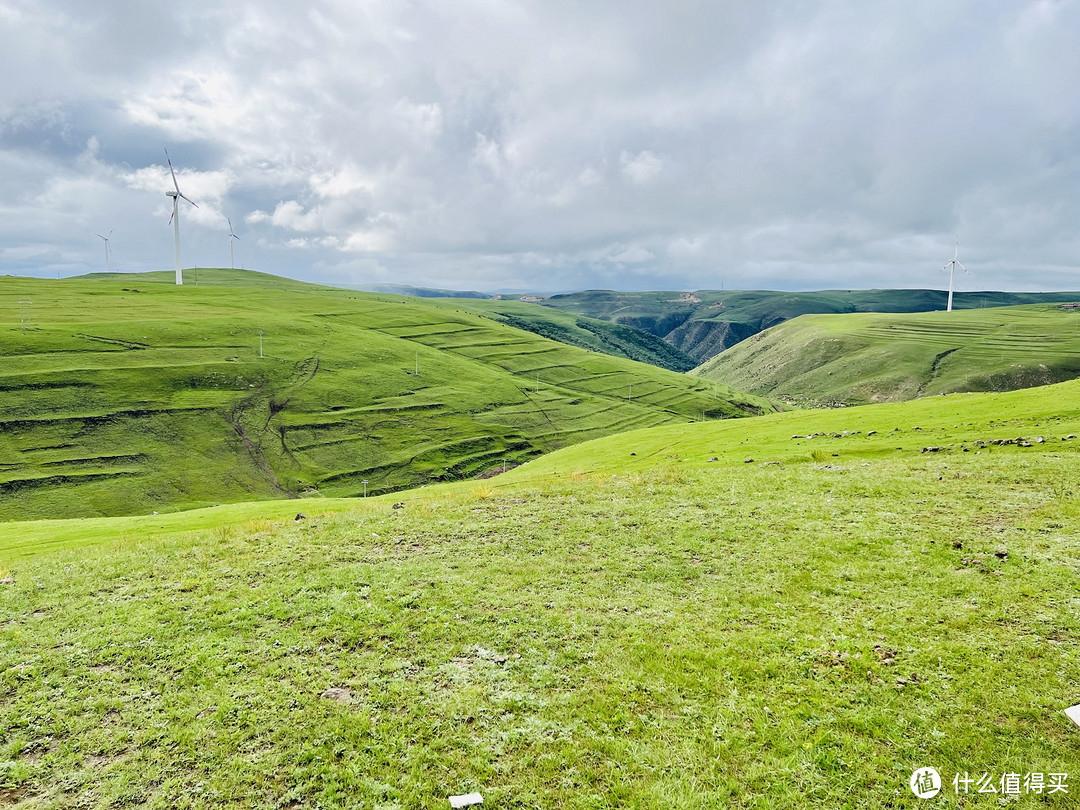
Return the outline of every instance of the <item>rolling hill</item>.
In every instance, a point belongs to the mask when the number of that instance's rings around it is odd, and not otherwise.
[[[294,520],[295,501],[241,504],[167,515],[0,524],[0,801],[27,807],[447,807],[447,796],[480,791],[485,807],[890,808],[925,806],[908,789],[913,770],[932,764],[943,775],[942,805],[978,805],[983,797],[954,788],[954,774],[1069,773],[1079,733],[1066,716],[1080,678],[1078,593],[1080,380],[1047,387],[637,430],[564,448],[490,481],[451,483],[370,499],[312,501],[308,520]],[[1073,779],[1067,794],[1019,795],[1016,806],[1070,806]]]
[[[612,321],[646,331],[661,338],[700,363],[747,338],[791,318],[810,313],[915,312],[945,310],[947,293],[935,290],[843,290],[808,292],[762,291],[626,292],[595,290],[554,296],[543,300],[544,305],[582,316]],[[1080,301],[1080,292],[1041,293],[971,292],[955,294],[954,309],[969,309],[1046,302]]]
[[[776,326],[729,349],[691,372],[706,379],[720,380],[749,391],[808,404],[838,403],[851,404],[901,400],[936,394],[967,391],[1001,391],[1060,382],[1080,376],[1080,308],[1067,305],[1034,305],[913,314],[806,315]]]
[[[321,287],[251,272],[200,269],[182,288],[171,284],[171,274],[108,275],[60,281],[0,278],[0,357],[0,518],[131,514],[261,498],[377,493],[430,482],[474,476],[583,439],[648,425],[734,416],[771,409],[767,401],[657,368],[560,344],[466,312],[405,298]]]
[[[574,346],[646,363],[678,372],[687,372],[698,364],[694,359],[652,333],[610,321],[576,315],[549,307],[514,300],[468,300],[453,299],[444,303],[453,308],[473,312],[523,330]]]

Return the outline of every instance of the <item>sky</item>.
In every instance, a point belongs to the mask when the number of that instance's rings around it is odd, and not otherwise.
[[[1078,290],[1080,280],[1080,0],[671,0],[663,3],[638,0],[382,0],[138,3],[121,0],[0,0],[0,274],[61,277],[105,270],[105,235],[113,271],[167,270],[174,267],[167,148],[181,189],[198,207],[179,201],[183,266],[229,266],[229,218],[233,222],[235,265],[327,284],[387,282],[453,289],[551,292],[589,289],[753,289],[946,288],[956,242],[968,274],[958,273],[957,289]]]

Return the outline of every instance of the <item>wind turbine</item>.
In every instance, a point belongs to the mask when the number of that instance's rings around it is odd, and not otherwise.
[[[947,305],[947,312],[951,312],[952,308],[953,294],[953,284],[955,268],[958,266],[966,273],[968,272],[964,266],[958,259],[958,237],[957,237],[954,255],[954,259],[947,263],[942,269],[950,271],[949,289]]]
[[[109,238],[114,229],[110,229],[107,235],[95,234],[103,240],[105,253],[105,267],[107,274],[109,271],[109,256],[110,252],[109,245]]]
[[[228,235],[230,252],[230,268],[234,270],[233,253],[233,239],[240,239],[234,232],[233,227],[231,224],[231,219],[227,217],[227,219],[229,226],[229,237]]]
[[[165,151],[175,190],[170,190],[165,193],[173,199],[172,212],[170,221],[174,229],[175,253],[175,280],[177,285],[182,285],[183,281],[180,260],[180,243],[179,230],[178,201],[181,197],[197,208],[197,204],[188,198],[180,192],[173,167],[166,148]]]

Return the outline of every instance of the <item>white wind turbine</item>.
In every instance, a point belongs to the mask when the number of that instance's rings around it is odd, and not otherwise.
[[[240,238],[234,233],[233,227],[231,224],[231,218],[226,217],[229,225],[229,237],[228,235],[230,252],[230,269],[234,269],[233,252],[233,240]]]
[[[95,234],[103,240],[105,253],[105,269],[107,273],[110,271],[109,260],[110,256],[109,239],[114,229],[110,229],[107,235]]]
[[[174,230],[175,254],[175,283],[182,286],[183,282],[180,259],[180,243],[179,230],[178,201],[181,197],[197,208],[197,204],[188,198],[180,192],[173,167],[166,148],[165,151],[175,190],[166,191],[167,196],[172,197],[173,202],[170,222],[173,226]]]
[[[949,270],[950,275],[949,284],[949,289],[947,305],[947,312],[951,312],[952,308],[954,281],[954,275],[955,269],[958,265],[966,274],[968,272],[964,266],[958,259],[958,237],[957,237],[954,255],[954,259],[944,265],[943,270]]]

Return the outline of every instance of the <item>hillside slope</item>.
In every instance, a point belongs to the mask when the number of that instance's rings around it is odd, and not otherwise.
[[[202,270],[179,288],[166,273],[64,280],[0,279],[0,356],[0,517],[8,519],[158,511],[248,499],[304,495],[357,495],[470,476],[584,439],[645,425],[733,416],[770,409],[767,402],[664,370],[567,346],[464,312],[404,298],[325,288],[248,272]]]
[[[791,318],[810,313],[915,312],[945,310],[947,293],[935,290],[841,290],[802,292],[770,291],[624,292],[594,290],[553,296],[544,300],[544,305],[579,315],[612,321],[646,331],[663,339],[700,363],[751,336]],[[954,309],[969,309],[1046,302],[1080,301],[1080,292],[1041,293],[971,292],[955,294]]]
[[[638,361],[679,372],[686,372],[698,365],[696,360],[652,333],[611,321],[577,315],[553,308],[520,301],[502,300],[469,300],[452,299],[442,303],[448,306],[480,314],[510,326],[578,347]]]
[[[720,380],[747,390],[812,404],[893,401],[960,391],[1002,391],[1048,384],[1075,378],[1080,372],[1080,308],[1042,304],[961,311],[907,314],[806,315],[776,326],[714,357],[691,373],[707,379]]]
[[[0,800],[26,807],[446,807],[448,795],[477,791],[487,807],[885,809],[925,806],[908,789],[913,770],[932,764],[942,775],[942,806],[998,806],[952,784],[954,774],[1069,773],[1079,733],[1066,716],[1080,681],[1080,594],[1079,381],[1034,389],[653,428],[574,445],[488,481],[438,485],[381,498],[313,501],[309,520],[294,520],[295,502],[256,503],[156,516],[0,525]],[[1072,807],[1069,794],[1022,795],[1015,807]]]

